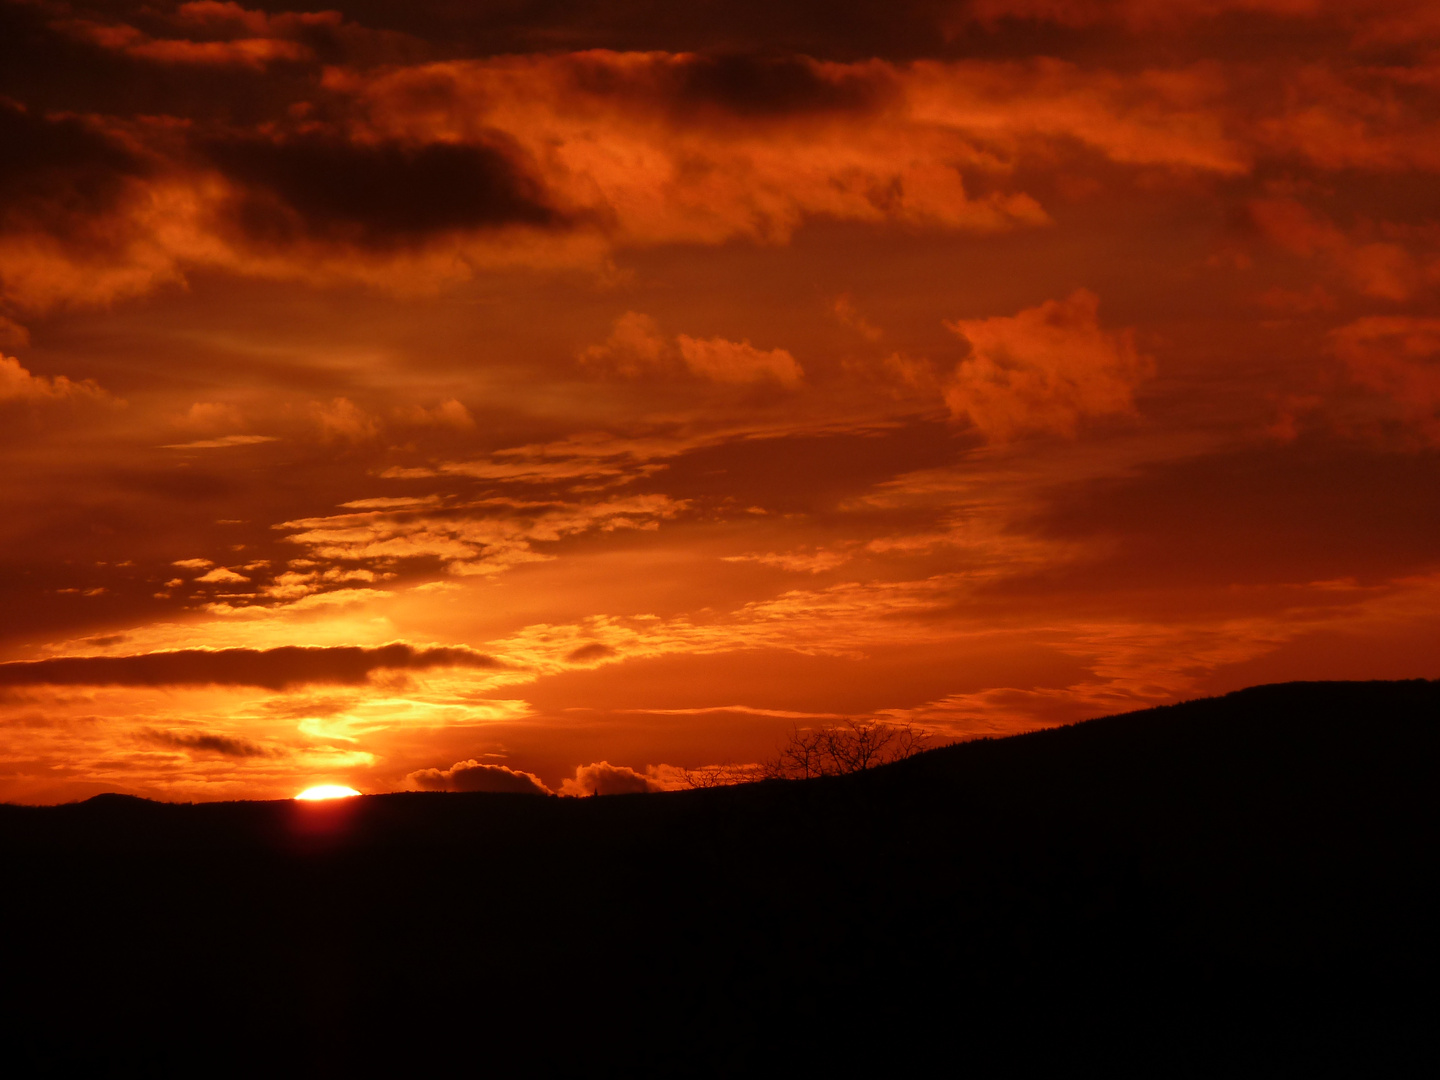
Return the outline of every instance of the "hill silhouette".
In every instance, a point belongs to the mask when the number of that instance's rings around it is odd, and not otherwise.
[[[1438,956],[1429,938],[1440,891],[1440,682],[1283,684],[1011,738],[955,745],[853,776],[650,795],[565,799],[509,794],[404,793],[309,805],[290,802],[171,805],[112,795],[60,807],[0,807],[5,946],[4,1057],[25,1076],[89,1069],[150,1075],[359,1074],[469,1071],[718,1075],[790,1069],[974,1070],[983,1075],[1098,1064],[1168,1075],[1281,1070],[1350,1057],[1381,1072],[1433,1058],[1428,988]]]

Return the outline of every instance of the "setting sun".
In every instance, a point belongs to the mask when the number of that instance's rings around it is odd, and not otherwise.
[[[293,797],[302,801],[317,801],[346,798],[361,795],[359,791],[347,786],[330,784],[311,787]]]

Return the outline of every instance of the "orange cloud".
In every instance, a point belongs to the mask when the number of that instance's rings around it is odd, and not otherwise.
[[[373,438],[379,433],[379,425],[375,418],[366,413],[347,398],[339,397],[328,403],[313,403],[311,411],[323,437],[327,439],[342,439],[357,441]]]
[[[946,326],[969,342],[970,352],[944,390],[946,401],[955,417],[966,417],[992,441],[1005,441],[1026,433],[1039,432],[1073,436],[1084,419],[1134,414],[1133,389],[1153,373],[1153,361],[1137,352],[1132,331],[1107,332],[1098,325],[1098,297],[1082,288],[1063,301],[1049,301],[1011,317],[950,321]]]
[[[789,352],[783,349],[763,350],[755,348],[749,341],[733,342],[721,338],[697,339],[681,334],[677,340],[681,356],[692,372],[713,381],[725,383],[740,383],[770,381],[791,389],[800,386],[803,372]]]
[[[1352,378],[1362,386],[1391,398],[1405,421],[1411,424],[1432,443],[1440,444],[1440,319],[1394,316],[1363,318],[1333,332],[1334,350],[1345,363]]]
[[[109,396],[91,380],[75,382],[64,376],[50,378],[32,375],[16,358],[0,355],[0,404],[16,402],[36,403],[72,399],[104,400]]]
[[[674,347],[661,332],[654,319],[647,315],[631,311],[617,318],[611,333],[604,343],[588,347],[580,353],[579,359],[582,364],[593,369],[632,378],[648,373],[664,371],[672,362]]]
[[[446,561],[449,573],[466,576],[495,574],[526,562],[544,561],[551,557],[533,547],[594,530],[651,529],[682,511],[685,504],[659,494],[605,499],[590,503],[535,502],[521,505],[504,499],[454,505],[441,514],[429,506],[371,510],[281,523],[277,528],[296,530],[286,540],[307,547],[315,558],[330,560],[364,560],[387,564],[399,559],[434,558]]]
[[[1423,275],[1416,261],[1403,245],[1390,241],[1365,241],[1355,239],[1296,200],[1289,198],[1252,199],[1248,208],[1252,219],[1265,235],[1286,250],[1301,256],[1322,255],[1363,295],[1397,301],[1409,299],[1423,281]]]
[[[790,389],[799,387],[804,371],[786,349],[761,350],[747,341],[735,342],[720,338],[698,339],[681,333],[673,342],[662,334],[655,320],[647,315],[631,311],[617,318],[610,335],[604,343],[588,347],[579,354],[581,364],[593,370],[634,378],[642,375],[672,373],[682,365],[693,375],[716,383],[737,384],[771,382]]]

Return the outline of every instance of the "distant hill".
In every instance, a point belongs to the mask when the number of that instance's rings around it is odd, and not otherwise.
[[[0,807],[1,925],[5,927],[3,1050],[25,1076],[85,1068],[156,1075],[516,1073],[736,1075],[761,1069],[917,1071],[929,1055],[982,1075],[1095,1065],[1168,1076],[1282,1070],[1350,1058],[1373,1069],[1410,1072],[1429,1057],[1436,950],[1430,938],[1440,892],[1440,682],[1283,684],[1016,737],[951,746],[857,776],[652,795],[557,800],[526,795],[407,793],[304,806],[295,802],[170,805],[112,795],[62,807]]]

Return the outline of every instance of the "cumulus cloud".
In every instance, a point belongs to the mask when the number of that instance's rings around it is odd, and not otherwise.
[[[617,319],[611,333],[605,342],[591,346],[582,351],[579,358],[582,364],[595,370],[633,378],[649,373],[663,371],[673,363],[674,346],[661,332],[653,317],[629,310]]]
[[[250,579],[225,567],[217,567],[194,579],[196,582],[218,584],[229,584],[248,583]]]
[[[386,670],[422,670],[450,667],[494,670],[503,666],[496,658],[464,647],[416,647],[402,642],[376,647],[311,647],[285,646],[273,648],[186,649],[121,656],[70,656],[0,664],[0,687],[35,685],[93,685],[122,686],[211,685],[255,686],[273,690],[308,684],[362,685],[376,672]]]
[[[471,759],[453,764],[449,769],[428,768],[412,772],[405,777],[408,785],[421,790],[510,793],[545,795],[554,794],[534,774],[512,769],[506,766],[482,763]]]
[[[611,765],[607,760],[578,767],[575,776],[563,781],[559,794],[573,796],[608,795],[652,792],[666,790],[665,786],[659,781],[628,767]]]
[[[33,375],[13,357],[0,355],[0,404],[11,402],[37,403],[79,398],[97,400],[107,396],[103,390],[92,381],[75,382],[62,375],[51,378]]]
[[[697,339],[682,334],[676,338],[680,353],[688,368],[695,374],[712,381],[724,383],[742,383],[772,381],[792,390],[801,384],[803,372],[793,356],[784,349],[761,350],[755,347],[747,340],[735,342],[721,338]]]
[[[969,342],[970,352],[944,390],[946,402],[956,417],[966,417],[992,441],[1005,441],[1027,433],[1038,432],[1073,436],[1084,419],[1134,413],[1133,390],[1154,371],[1152,361],[1138,352],[1131,331],[1110,332],[1099,327],[1098,296],[1082,288],[1063,301],[1049,301],[1013,316],[946,322],[946,326]]]
[[[578,357],[582,365],[596,371],[630,378],[688,370],[692,375],[712,382],[738,384],[770,381],[792,389],[800,385],[804,371],[786,349],[763,350],[755,347],[747,340],[737,342],[718,337],[701,339],[682,334],[672,340],[662,333],[656,321],[647,315],[630,310],[618,318],[605,342],[585,348]]]

